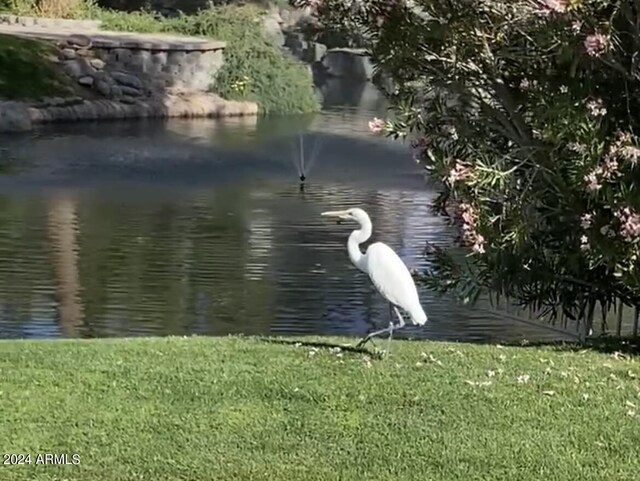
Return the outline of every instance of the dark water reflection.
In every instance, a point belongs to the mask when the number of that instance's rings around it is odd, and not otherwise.
[[[375,240],[383,240],[397,250],[410,266],[423,267],[422,251],[425,241],[448,244],[452,238],[443,221],[429,214],[428,204],[433,194],[404,145],[371,136],[366,125],[372,113],[342,110],[316,116],[249,121],[183,121],[61,126],[26,137],[2,137],[3,157],[13,170],[0,177],[0,337],[85,337],[187,334],[321,334],[362,335],[376,323],[387,323],[387,308],[366,277],[350,266],[345,247],[350,226],[329,224],[318,215],[324,210],[361,205],[373,216]],[[482,341],[557,339],[558,334],[488,310],[486,304],[469,309],[425,291],[420,294],[431,321],[423,329],[409,329],[405,336]],[[298,181],[300,150],[305,151],[306,187],[301,193]]]

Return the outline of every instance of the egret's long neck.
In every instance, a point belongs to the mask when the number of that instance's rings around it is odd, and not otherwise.
[[[357,268],[366,273],[366,268],[364,256],[360,250],[359,245],[369,239],[372,233],[372,225],[369,219],[365,219],[360,225],[360,229],[353,231],[350,235],[348,241],[348,253],[351,260]]]

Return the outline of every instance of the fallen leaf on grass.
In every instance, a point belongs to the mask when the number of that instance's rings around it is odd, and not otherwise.
[[[443,366],[442,362],[437,359],[431,354],[427,354],[423,352],[422,351],[421,356],[422,358],[436,364],[440,366]]]
[[[488,386],[492,384],[492,382],[490,381],[477,381],[465,380],[465,383],[475,387],[478,386]]]
[[[372,366],[371,359],[367,356],[363,356],[363,358],[362,358],[367,368],[371,368]]]

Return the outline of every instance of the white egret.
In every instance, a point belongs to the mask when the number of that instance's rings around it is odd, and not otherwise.
[[[359,246],[370,238],[372,233],[372,224],[370,218],[366,212],[358,207],[346,210],[323,212],[321,216],[330,217],[345,221],[356,221],[361,227],[350,234],[347,245],[350,259],[359,270],[369,275],[372,282],[379,292],[389,303],[389,327],[371,333],[366,336],[358,343],[357,347],[364,345],[373,337],[388,333],[390,342],[394,330],[405,326],[405,322],[398,308],[404,310],[409,316],[414,325],[424,325],[427,321],[427,316],[420,303],[416,286],[408,269],[399,256],[386,244],[380,242],[372,243],[363,255]],[[392,310],[396,312],[399,322],[396,326],[393,322]]]

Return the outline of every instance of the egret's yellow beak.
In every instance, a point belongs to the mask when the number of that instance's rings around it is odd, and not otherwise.
[[[350,218],[347,211],[343,210],[344,211],[329,211],[321,213],[321,216],[328,217],[334,217],[343,220],[349,220]]]

